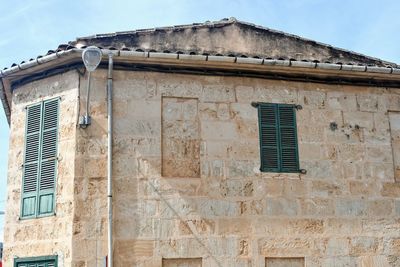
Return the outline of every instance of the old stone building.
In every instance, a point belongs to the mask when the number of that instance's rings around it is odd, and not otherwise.
[[[45,55],[1,71],[0,95],[10,126],[8,186],[3,263],[5,267],[18,266],[102,266],[110,248],[113,252],[112,262],[116,266],[262,266],[275,267],[400,266],[400,67],[395,64],[233,19],[221,21],[91,36],[78,39]],[[100,47],[104,58],[100,65],[91,75],[90,99],[86,99],[88,75],[82,62],[81,53],[87,45]],[[109,236],[108,181],[112,181],[112,237]],[[86,100],[89,104],[91,124],[80,128],[79,118],[86,113]],[[108,153],[109,124],[112,129],[112,154]],[[108,107],[112,107],[113,121],[109,120]],[[112,173],[107,163],[112,156]],[[112,99],[106,92],[112,88]]]

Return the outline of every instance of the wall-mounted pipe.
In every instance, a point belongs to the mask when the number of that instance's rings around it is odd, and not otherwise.
[[[107,105],[108,125],[107,129],[108,139],[108,146],[107,169],[107,194],[108,216],[108,258],[107,267],[113,267],[113,219],[112,186],[112,161],[113,135],[112,96],[113,79],[112,75],[113,69],[113,54],[109,52],[108,57],[108,68],[107,91]]]

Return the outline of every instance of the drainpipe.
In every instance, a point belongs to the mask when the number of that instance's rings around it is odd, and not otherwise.
[[[113,66],[113,57],[112,53],[109,53],[108,75],[107,86],[107,104],[108,126],[107,132],[108,134],[108,145],[107,172],[107,176],[108,182],[107,180],[108,188],[107,193],[108,215],[108,248],[107,267],[113,267],[113,232],[112,234],[113,228],[113,218],[112,195],[112,159],[113,153],[112,155],[113,135],[112,124],[113,120],[112,115],[112,84],[113,80],[112,76]]]

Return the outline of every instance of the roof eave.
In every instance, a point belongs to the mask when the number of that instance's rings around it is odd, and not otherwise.
[[[355,77],[361,79],[369,79],[374,78],[400,82],[400,69],[389,67],[382,67],[358,65],[350,65],[284,60],[219,56],[193,55],[169,53],[124,51],[122,50],[112,50],[102,49],[105,62],[109,53],[114,55],[116,63],[153,64],[168,66],[186,66],[194,68],[213,68],[223,70],[237,70],[267,72],[305,74],[310,75],[344,77]],[[81,61],[81,54],[83,49],[75,48],[70,50],[62,51],[39,58],[36,60],[20,64],[6,70],[0,71],[0,97],[8,122],[10,122],[11,110],[10,111],[12,90],[11,84],[16,81],[37,73],[53,69],[65,65]]]

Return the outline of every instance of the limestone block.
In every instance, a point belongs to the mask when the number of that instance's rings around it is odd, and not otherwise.
[[[336,214],[339,216],[365,216],[367,213],[367,207],[366,202],[360,199],[337,199],[336,202]]]
[[[225,235],[234,235],[245,236],[252,232],[252,223],[250,219],[244,218],[238,218],[230,219],[226,218],[228,219],[218,219],[218,234]]]
[[[331,199],[317,198],[311,198],[309,199],[304,199],[300,200],[300,205],[302,214],[308,216],[330,216],[334,215],[335,210],[334,209],[333,200]]]
[[[331,257],[323,258],[322,262],[322,266],[327,267],[357,267],[358,265],[358,258],[356,257],[342,256],[338,256],[340,257]]]
[[[197,206],[198,205],[197,211],[200,215],[205,217],[206,218],[211,218],[217,216],[236,216],[240,214],[239,205],[238,203],[224,200],[211,199],[207,199],[201,200],[199,198]]]
[[[323,159],[325,158],[326,150],[323,144],[321,143],[308,143],[303,142],[298,145],[299,152],[299,157],[303,159],[304,160],[314,160]]]
[[[154,80],[148,79],[143,76],[141,77],[134,77],[126,79],[120,79],[114,78],[113,85],[114,90],[113,91],[113,98],[118,101],[118,100],[135,99],[154,99],[157,95],[156,88],[156,84]],[[102,98],[105,99],[107,98]]]
[[[382,145],[378,146],[367,146],[366,149],[366,158],[368,161],[375,162],[382,162],[391,163],[393,162],[392,153],[392,147],[389,145]]]
[[[127,99],[127,115],[130,118],[152,119],[160,119],[161,117],[161,106],[159,102],[160,101],[156,101],[152,100],[153,101],[145,100],[135,100]]]
[[[351,112],[343,112],[343,114],[344,122],[354,127],[357,125],[360,127],[368,129],[373,129],[373,121],[374,123],[373,117],[373,113],[369,112],[365,112],[353,111]]]
[[[216,222],[212,220],[202,219],[194,219],[192,220],[187,220],[185,221],[179,220],[178,227],[179,235],[206,235],[215,234]]]
[[[374,162],[364,162],[364,174],[365,178],[370,179],[378,179],[379,181],[386,182],[390,182],[394,180],[394,172],[393,165],[392,163],[388,163],[380,162],[382,163]]]
[[[157,80],[157,88],[158,94],[162,96],[185,97],[200,98],[203,94],[203,84],[195,79],[187,79],[187,75],[184,79],[169,78]]]
[[[279,198],[266,198],[266,209],[265,211],[266,215],[275,216],[295,216],[299,214],[299,205],[296,200],[297,199]]]
[[[378,108],[380,108],[378,104],[379,102],[379,97],[378,95],[368,94],[360,94],[356,96],[358,106],[360,111],[365,111],[374,112],[378,111]]]
[[[163,146],[162,175],[165,177],[200,177],[200,140],[186,140],[171,138],[163,138]]]
[[[377,255],[379,256],[364,256],[360,258],[361,264],[360,266],[363,267],[376,267],[374,266],[384,267],[397,266],[397,264],[391,264],[386,257],[382,255]]]
[[[238,134],[237,127],[236,123],[230,122],[224,122],[220,121],[216,122],[210,121],[201,121],[201,136],[203,139],[212,140],[237,140],[238,138]]]
[[[363,223],[360,218],[329,218],[325,220],[325,232],[327,235],[331,235],[335,236],[340,235],[349,235],[347,236],[355,235],[355,236],[359,235],[365,230],[361,227],[363,227]]]
[[[276,86],[271,83],[271,84],[266,87],[262,86],[260,87],[256,87],[254,91],[254,97],[253,101],[255,100],[259,102],[276,103],[296,104],[297,103],[298,95],[297,90],[289,89],[285,86],[280,85]]]
[[[147,218],[156,216],[158,205],[159,205],[158,201],[152,200],[138,200],[134,198],[127,195],[116,195],[114,199],[113,204],[115,208],[115,214],[117,218],[125,219],[131,219],[136,217],[140,217]],[[164,207],[161,203],[160,209],[163,211]]]
[[[189,199],[179,198],[175,198],[173,199],[163,199],[160,201],[159,208],[159,214],[161,218],[178,218],[184,216],[196,215],[198,210],[198,208],[199,202],[198,204],[195,200],[188,198]]]
[[[357,109],[357,105],[356,96],[352,94],[348,94],[343,92],[337,91],[331,91],[327,92],[327,107],[331,109],[334,109],[346,111],[356,111]]]
[[[322,127],[317,127],[313,125],[308,124],[300,124],[300,122],[297,126],[298,136],[299,143],[306,142],[320,142],[320,143],[324,142],[325,138],[325,129]]]
[[[349,255],[349,251],[350,239],[348,238],[330,238],[327,243],[326,248],[326,255],[333,256],[344,256]]]
[[[294,257],[299,256],[306,256],[311,255],[315,253],[319,253],[319,250],[311,239],[302,237],[304,238],[260,238],[258,241],[259,253],[268,257],[286,257],[289,255]]]
[[[343,178],[350,179],[362,179],[364,175],[363,167],[363,163],[361,162],[342,162],[342,171],[341,173]],[[355,184],[353,190],[356,191],[358,190],[356,188],[357,184]],[[362,185],[360,184],[359,184],[360,186]]]
[[[213,120],[218,120],[217,109],[217,104],[215,103],[204,103],[200,102],[198,105],[199,113],[200,120],[208,121]]]
[[[305,196],[307,195],[309,191],[308,186],[308,182],[303,180],[287,179],[285,179],[284,182],[284,191],[283,193],[285,197],[298,197]]]
[[[259,163],[258,161],[240,160],[232,160],[227,163],[228,173],[228,177],[233,178],[241,178],[254,176],[255,172],[256,171],[254,170],[259,168]]]
[[[252,181],[248,181],[229,179],[230,180],[225,180],[221,181],[220,186],[220,191],[222,196],[227,197],[250,197],[253,195],[254,189],[253,183]]]
[[[253,101],[257,100],[256,99],[254,95],[254,88],[251,86],[247,86],[239,85],[235,87],[236,93],[237,102],[250,103]]]
[[[289,266],[294,267],[304,267],[305,265],[305,263],[304,258],[287,258],[281,257],[283,258],[266,258],[265,261],[265,266],[268,267],[285,267]]]
[[[392,197],[396,198],[400,197],[400,183],[392,183],[388,182],[390,183],[384,183],[382,184],[382,188],[381,192],[382,196],[387,197]]]
[[[381,217],[385,218],[391,216],[393,212],[393,207],[394,205],[392,200],[380,199],[378,200],[368,201],[367,204],[368,205],[368,209],[367,213],[372,217],[378,218]]]
[[[126,118],[127,119],[122,119],[115,121],[114,125],[115,133],[118,134],[124,134],[137,137],[159,137],[161,132],[160,121],[158,120],[146,120]]]
[[[255,121],[240,120],[236,120],[236,130],[239,138],[237,139],[254,139],[259,138],[259,132],[258,123]]]
[[[206,141],[204,146],[205,150],[205,155],[209,158],[218,158],[225,159],[229,157],[230,153],[235,145],[237,145],[233,142],[219,141],[209,140],[211,141]]]
[[[160,228],[160,220],[148,218],[135,218],[125,219],[121,218],[114,221],[114,235],[117,240],[125,240],[142,239],[146,239],[153,238],[159,234]]]
[[[141,240],[137,239],[135,240],[116,240],[115,243],[115,251],[119,251],[118,252],[120,258],[124,258],[126,260],[133,260],[137,257],[149,257],[153,255],[154,251],[154,241],[150,240]]]
[[[176,259],[164,259],[166,258],[162,259],[162,267],[201,267],[202,265],[202,259],[200,258],[194,258]]]
[[[230,109],[231,115],[233,119],[245,120],[256,121],[258,120],[258,110],[252,106],[251,105],[251,101],[247,103],[231,103],[230,105]]]
[[[361,144],[341,144],[337,146],[338,159],[343,160],[341,161],[356,162],[363,161],[365,158],[365,147]]]
[[[350,240],[350,256],[356,256],[365,255],[376,254],[378,251],[380,244],[378,238],[370,237],[355,237]]]
[[[235,96],[235,89],[230,85],[226,85],[216,84],[214,85],[205,85],[203,88],[201,99],[202,102],[235,102],[236,97]]]
[[[327,95],[325,91],[309,90],[311,91],[300,90],[298,94],[299,102],[300,106],[301,105],[305,108],[314,108],[321,109],[325,108],[327,99]]]
[[[244,201],[240,202],[240,214],[245,216],[250,215],[262,215],[264,212],[264,202],[261,200],[254,200],[250,201]]]
[[[367,181],[350,181],[349,185],[350,187],[350,193],[354,196],[374,196],[378,195],[379,191],[379,185],[374,181],[369,182]]]
[[[324,197],[339,196],[345,194],[345,193],[347,189],[345,186],[345,184],[339,181],[333,181],[317,180],[311,182],[311,196]]]
[[[378,98],[378,105],[381,110],[385,111],[389,110],[394,111],[400,111],[400,96],[395,94],[384,94]]]

